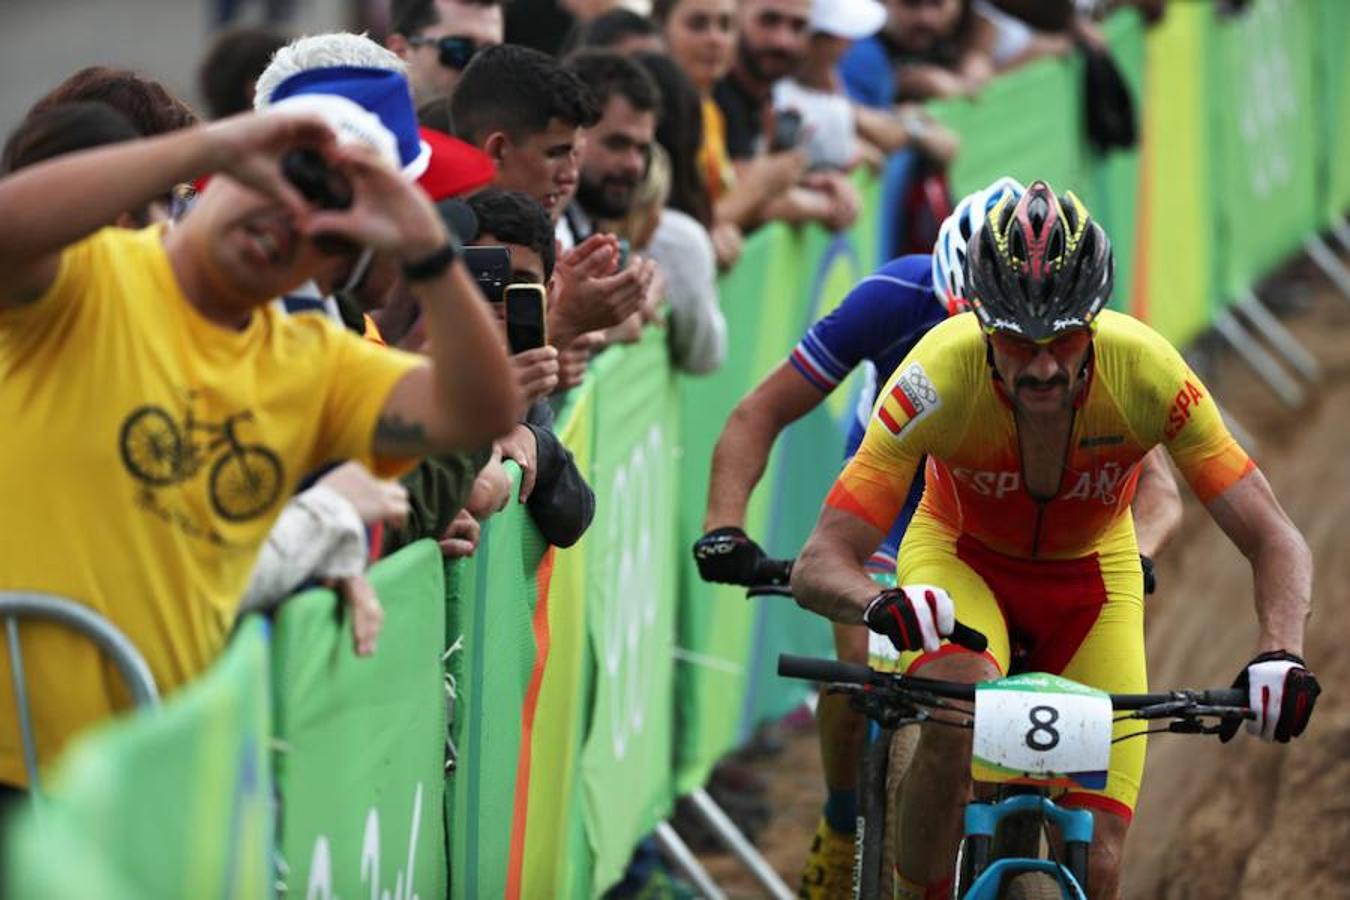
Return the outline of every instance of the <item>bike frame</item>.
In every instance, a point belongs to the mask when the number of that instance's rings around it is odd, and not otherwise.
[[[1042,793],[1018,793],[994,802],[972,801],[965,808],[963,852],[973,850],[980,855],[971,857],[973,881],[962,900],[996,900],[1005,878],[1028,872],[1043,872],[1057,880],[1067,900],[1086,900],[1085,890],[1068,865],[1041,858],[1006,857],[988,861],[997,825],[1010,816],[1032,814],[1056,824],[1072,864],[1086,874],[1087,854],[1093,835],[1092,813],[1084,810],[1061,808]],[[949,708],[943,701],[974,702],[975,685],[877,672],[864,665],[783,654],[779,656],[778,675],[810,680],[850,693],[859,701],[858,710],[885,729],[921,724],[929,718],[925,709]],[[1223,688],[1143,694],[1111,694],[1110,699],[1115,712],[1133,712],[1129,718],[1141,721],[1175,719],[1163,731],[1178,733],[1218,733],[1218,726],[1204,726],[1202,717],[1250,718],[1245,689]],[[1146,729],[1128,737],[1137,738],[1154,731]]]

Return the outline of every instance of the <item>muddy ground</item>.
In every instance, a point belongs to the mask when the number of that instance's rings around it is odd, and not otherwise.
[[[1323,376],[1304,409],[1287,410],[1231,352],[1195,353],[1203,376],[1222,405],[1257,442],[1251,451],[1315,556],[1314,612],[1305,653],[1325,689],[1307,735],[1289,746],[1264,745],[1244,734],[1232,743],[1169,735],[1151,739],[1144,785],[1127,849],[1126,899],[1350,898],[1350,305],[1307,267],[1295,267],[1266,289],[1286,324],[1322,364]],[[1146,624],[1151,686],[1225,686],[1252,653],[1255,635],[1250,568],[1196,501],[1188,496],[1182,531],[1157,561],[1160,591],[1149,599]],[[823,799],[815,734],[808,724],[783,730],[784,751],[754,764],[767,782],[771,819],[758,838],[762,851],[794,890]],[[718,883],[734,898],[765,894],[731,856],[703,853],[702,859]]]

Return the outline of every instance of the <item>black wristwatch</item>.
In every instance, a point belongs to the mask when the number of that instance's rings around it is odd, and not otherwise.
[[[403,264],[402,269],[405,279],[410,282],[416,282],[433,280],[443,275],[461,254],[460,243],[452,237],[442,247],[425,257]]]

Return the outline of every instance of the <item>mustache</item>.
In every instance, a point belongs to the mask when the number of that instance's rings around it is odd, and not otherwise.
[[[1060,373],[1045,381],[1028,376],[1022,376],[1016,379],[1014,385],[1015,390],[1026,388],[1035,389],[1039,388],[1068,387],[1068,375]]]

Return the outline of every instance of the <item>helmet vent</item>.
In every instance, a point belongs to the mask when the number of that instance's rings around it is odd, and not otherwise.
[[[1058,261],[1062,256],[1064,252],[1064,241],[1061,229],[1054,229],[1050,235],[1047,248],[1047,259],[1052,262]]]
[[[1037,195],[1031,198],[1027,208],[1028,220],[1034,235],[1039,237],[1050,214],[1049,204],[1043,196]]]

